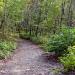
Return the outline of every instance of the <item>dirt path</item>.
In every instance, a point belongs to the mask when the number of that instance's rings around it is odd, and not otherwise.
[[[28,42],[30,41],[19,40],[19,45],[14,54],[13,53],[13,57],[11,57],[11,59],[3,63],[4,62],[0,63],[1,68],[0,66],[0,75],[60,75],[56,72],[59,71],[55,69],[57,68],[61,68],[61,65],[57,64],[59,63],[50,62],[52,61],[47,61],[43,55],[44,54],[43,50],[38,47],[39,46],[32,44],[34,43]],[[58,74],[55,74],[56,73]]]

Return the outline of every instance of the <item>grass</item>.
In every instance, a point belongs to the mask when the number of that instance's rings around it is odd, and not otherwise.
[[[9,56],[11,52],[13,52],[16,47],[16,43],[15,42],[5,41],[0,41],[0,59],[4,59],[8,56]]]

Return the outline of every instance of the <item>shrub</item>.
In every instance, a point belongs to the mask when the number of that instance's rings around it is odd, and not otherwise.
[[[6,41],[1,41],[0,44],[0,59],[3,59],[10,54],[13,50],[14,49],[16,48],[16,43],[12,42],[8,41],[10,42]]]
[[[45,44],[48,40],[48,36],[44,35],[46,36],[39,36],[41,35],[36,36],[33,32],[30,37],[29,32],[25,33],[27,32],[23,31],[20,33],[20,38],[30,40],[37,44]]]
[[[31,37],[31,40],[35,43],[39,44],[43,44],[47,43],[48,39],[48,37],[44,36],[39,36],[35,37]]]
[[[68,48],[68,53],[64,55],[61,57],[60,58],[61,63],[64,65],[65,70],[68,70],[66,71],[70,70],[74,70],[75,68],[75,46],[71,47]]]
[[[30,39],[29,33],[27,33],[24,31],[23,31],[19,34],[20,38],[25,39]]]
[[[64,33],[52,35],[49,40],[49,41],[46,46],[46,50],[49,52],[53,52],[54,51],[57,55],[61,55],[66,52],[66,51],[68,47],[69,46],[74,44],[75,42],[75,38],[74,34],[67,32],[62,32]]]

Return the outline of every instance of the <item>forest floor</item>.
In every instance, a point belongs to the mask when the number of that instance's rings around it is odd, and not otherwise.
[[[44,57],[45,52],[40,48],[38,47],[40,46],[36,45],[29,41],[25,40],[19,40],[18,43],[18,47],[17,48],[10,58],[6,59],[7,60],[0,61],[0,75],[63,75],[58,71],[63,68],[62,65],[56,62],[54,62],[50,60],[46,59],[45,55]]]

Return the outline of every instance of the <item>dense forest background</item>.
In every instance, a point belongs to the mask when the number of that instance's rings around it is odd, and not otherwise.
[[[40,45],[46,52],[55,52],[55,53],[59,58],[60,62],[63,64],[65,69],[68,70],[74,70],[75,68],[75,5],[75,0],[0,0],[0,58],[2,59],[9,55],[16,47],[16,41],[15,39],[19,37],[23,39],[26,39],[31,40],[36,43]]]

